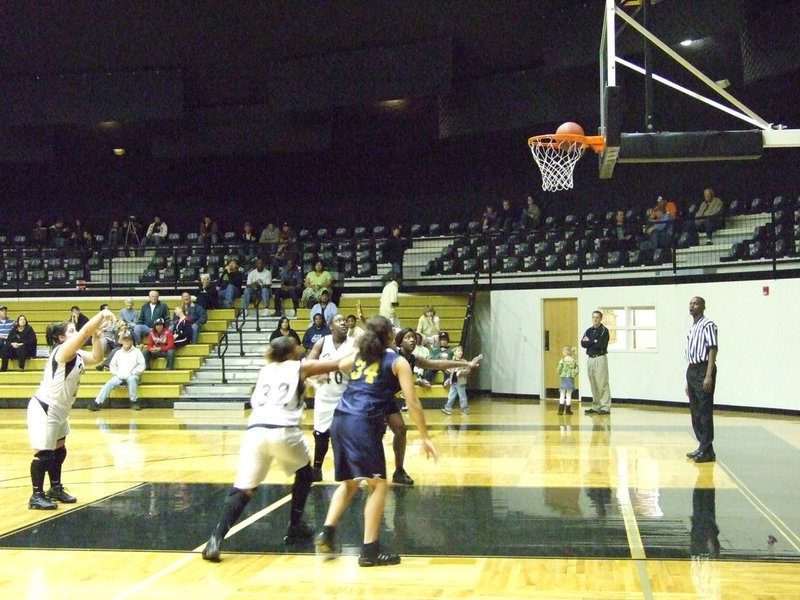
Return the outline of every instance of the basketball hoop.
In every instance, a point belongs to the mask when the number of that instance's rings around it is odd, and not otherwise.
[[[597,153],[601,152],[605,146],[605,136],[587,136],[571,134],[552,134],[531,137],[528,141],[533,157],[542,172],[542,190],[554,192],[573,188],[573,173],[575,165],[583,155],[586,149],[590,147]]]

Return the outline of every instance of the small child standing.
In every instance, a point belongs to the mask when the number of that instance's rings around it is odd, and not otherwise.
[[[569,415],[573,414],[571,408],[571,403],[572,393],[575,388],[575,384],[574,380],[578,373],[578,363],[574,357],[576,349],[568,345],[563,348],[563,356],[557,367],[557,372],[560,377],[560,393],[558,414],[561,415],[565,413]]]
[[[456,398],[458,395],[462,415],[468,415],[468,410],[466,386],[469,374],[471,369],[467,366],[454,369],[449,369],[446,373],[444,385],[450,387],[446,404],[442,410],[445,414],[450,415]],[[463,347],[459,345],[453,349],[453,360],[467,362],[463,357]]]

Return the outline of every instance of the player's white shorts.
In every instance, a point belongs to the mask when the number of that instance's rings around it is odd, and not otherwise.
[[[273,459],[277,461],[287,475],[293,475],[298,469],[310,463],[311,453],[302,430],[298,427],[289,427],[271,428],[254,426],[244,432],[238,462],[237,473],[233,486],[238,489],[254,489],[264,480],[270,469]]]
[[[339,398],[333,399],[327,398],[318,394],[315,398],[314,407],[314,430],[320,432],[326,432],[330,429],[335,409],[339,402]]]
[[[50,406],[47,412],[37,399],[31,397],[27,409],[27,424],[31,448],[38,450],[52,450],[56,449],[57,440],[64,438],[71,433],[68,417],[68,411],[60,410],[58,406]]]

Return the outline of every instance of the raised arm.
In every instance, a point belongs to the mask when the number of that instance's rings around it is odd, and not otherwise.
[[[434,359],[418,357],[416,359],[416,365],[424,369],[431,369],[440,370],[461,368],[466,366],[470,368],[477,368],[482,360],[483,356],[482,354],[475,357],[470,361],[466,363],[462,361],[443,359]]]
[[[59,363],[66,363],[72,360],[79,351],[88,367],[102,361],[103,353],[101,339],[101,329],[104,325],[112,327],[116,319],[112,311],[105,309],[95,315],[78,331],[63,343],[59,348],[54,359]],[[92,337],[92,353],[84,352],[79,349]]]

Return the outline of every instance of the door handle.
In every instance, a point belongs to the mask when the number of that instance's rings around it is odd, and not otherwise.
[[[545,330],[544,333],[544,350],[549,352],[550,348],[550,334],[549,330]]]

